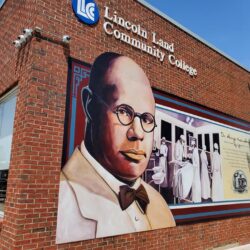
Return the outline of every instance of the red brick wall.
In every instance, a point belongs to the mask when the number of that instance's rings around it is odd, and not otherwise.
[[[100,239],[56,246],[55,241],[57,204],[58,200],[59,177],[61,162],[65,107],[67,75],[67,63],[68,55],[91,64],[96,56],[105,51],[116,51],[134,58],[145,70],[151,81],[152,85],[167,92],[242,119],[249,120],[250,102],[248,85],[250,81],[250,76],[248,72],[230,61],[136,2],[131,0],[119,0],[97,1],[102,16],[98,25],[91,27],[78,22],[73,13],[70,0],[53,1],[49,0],[8,0],[0,12],[0,96],[17,83],[19,88],[14,128],[12,152],[4,219],[0,239],[0,249],[7,249],[165,249],[204,249],[237,242],[242,244],[250,242],[250,217],[244,217],[184,225],[173,228]],[[198,69],[198,76],[193,78],[165,62],[161,63],[144,53],[105,35],[102,27],[104,3],[110,7],[116,9],[120,15],[141,25],[149,31],[155,31],[166,40],[175,43],[175,55],[185,60]],[[16,50],[11,43],[21,32],[24,27],[32,28],[36,26],[42,27],[43,39],[34,38],[22,49]],[[59,43],[63,34],[71,35],[72,39],[68,48]]]

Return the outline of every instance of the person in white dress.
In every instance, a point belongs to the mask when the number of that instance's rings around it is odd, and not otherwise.
[[[191,141],[192,153],[192,160],[194,176],[193,175],[192,190],[192,201],[196,203],[199,202],[201,202],[201,188],[200,171],[200,160],[198,151],[195,140],[193,140]]]
[[[186,161],[183,161],[186,155],[184,150],[185,146],[185,136],[181,135],[179,139],[176,143],[175,146],[174,157],[174,161],[171,162],[174,163],[174,167],[173,186],[173,195],[180,200],[184,200],[187,199],[189,194],[192,187],[193,177],[194,172],[193,171],[193,166],[190,162]]]
[[[174,154],[175,152],[174,156],[176,157],[174,157],[176,161],[182,162],[183,158],[185,155],[184,150],[185,140],[185,136],[183,135],[181,135],[179,140],[176,142],[175,146],[175,150]]]
[[[224,196],[223,186],[222,171],[221,157],[218,151],[219,147],[217,143],[214,143],[214,150],[212,160],[212,175],[213,173],[212,180],[212,200],[215,201],[222,201]]]
[[[201,197],[206,200],[210,198],[211,196],[210,182],[208,170],[208,161],[207,156],[205,150],[206,152],[206,147],[207,146],[203,145],[201,155],[200,153],[201,163]]]
[[[161,140],[160,151],[160,160],[159,165],[162,169],[162,170],[166,175],[167,173],[167,162],[168,148],[166,144],[166,138],[164,137],[163,136]]]

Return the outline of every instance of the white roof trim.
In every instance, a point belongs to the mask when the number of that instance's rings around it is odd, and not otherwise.
[[[137,1],[157,14],[175,25],[176,26],[184,31],[198,40],[214,50],[231,61],[247,71],[250,72],[250,70],[245,66],[244,66],[234,59],[225,53],[220,50],[210,43],[203,39],[199,36],[183,26],[167,15],[147,2],[143,0],[137,0]]]

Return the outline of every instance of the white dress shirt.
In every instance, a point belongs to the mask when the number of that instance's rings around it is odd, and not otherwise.
[[[118,197],[120,191],[119,187],[123,185],[128,185],[117,179],[97,162],[90,154],[86,148],[84,142],[82,142],[81,145],[81,152],[83,155],[90,163],[97,172],[104,180],[109,186],[116,194]],[[137,231],[141,231],[150,230],[151,228],[149,221],[146,215],[141,208],[137,201],[134,201],[128,208],[123,211],[123,212],[128,214],[134,226],[136,232]],[[138,178],[135,182],[130,188],[137,189],[141,184],[141,178]]]

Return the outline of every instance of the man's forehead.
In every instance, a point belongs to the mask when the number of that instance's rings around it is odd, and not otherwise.
[[[104,81],[106,85],[105,89],[105,93],[103,93],[103,97],[109,104],[118,105],[126,103],[135,109],[137,109],[137,112],[149,112],[154,113],[155,103],[151,87],[148,79],[146,75],[142,69],[138,64],[128,57],[123,56],[114,60],[111,64],[105,76],[105,81]]]
[[[130,81],[137,85],[149,85],[149,81],[146,75],[142,69],[138,64],[128,57],[123,56],[116,59],[114,59],[110,65],[109,69],[107,71],[105,76],[106,84],[118,84],[116,85],[123,84],[126,80],[126,85],[130,85]]]

